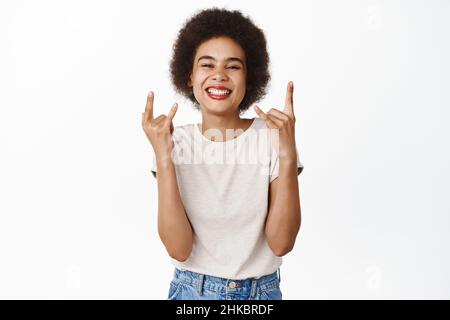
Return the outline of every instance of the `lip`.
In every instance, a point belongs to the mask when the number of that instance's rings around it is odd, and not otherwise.
[[[222,86],[210,86],[206,87],[205,91],[208,97],[209,97],[215,100],[223,100],[228,98],[231,94],[232,90],[226,87]],[[210,87],[211,88],[219,90],[227,90],[231,92],[227,95],[218,95],[212,94],[207,91]]]
[[[211,86],[206,87],[205,91],[206,90],[209,88],[212,88],[220,90],[227,90],[232,91],[232,90],[224,86],[211,85]]]

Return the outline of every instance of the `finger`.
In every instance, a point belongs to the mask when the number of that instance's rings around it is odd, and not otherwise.
[[[293,115],[293,83],[291,80],[288,84],[286,93],[285,104],[284,112],[289,115]]]
[[[155,125],[158,124],[163,121],[166,117],[165,115],[161,115],[157,117],[158,118],[153,119],[153,122]]]
[[[281,128],[283,125],[283,120],[280,119],[276,117],[271,114],[266,114],[268,119],[269,119],[275,124],[276,124],[278,128]]]
[[[288,120],[289,118],[286,114],[274,108],[273,108],[269,110],[268,114],[270,114],[281,120]]]
[[[172,107],[168,115],[167,114],[167,119],[171,121],[172,121],[177,111],[178,105],[176,102]]]
[[[265,121],[269,128],[274,129],[279,129],[279,127],[269,118],[268,117]]]
[[[268,117],[266,113],[265,113],[256,105],[255,104],[254,109],[255,111],[259,117],[263,119],[270,128],[274,129],[278,128],[274,122]]]
[[[267,118],[266,114],[256,105],[254,105],[254,110],[258,116],[264,120],[268,119]]]
[[[153,109],[154,93],[151,91],[150,91],[147,96],[147,101],[145,109],[145,112],[147,116],[148,121],[153,119]]]

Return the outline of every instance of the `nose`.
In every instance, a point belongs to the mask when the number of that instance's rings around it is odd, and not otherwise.
[[[212,79],[216,81],[225,81],[227,80],[227,76],[220,68],[214,75]]]

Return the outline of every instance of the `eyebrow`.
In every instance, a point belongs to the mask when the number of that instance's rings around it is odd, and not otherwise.
[[[241,59],[237,57],[229,57],[224,60],[226,61],[235,61],[239,62],[243,65],[245,65],[242,59]],[[211,56],[205,55],[206,56],[202,56],[198,58],[197,62],[201,60],[202,59],[210,59],[216,61],[216,59],[215,58]]]

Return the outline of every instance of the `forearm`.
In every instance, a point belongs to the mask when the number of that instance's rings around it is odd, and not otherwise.
[[[266,221],[265,232],[270,247],[279,256],[284,255],[292,250],[301,224],[301,213],[296,159],[284,159],[280,158],[278,184],[277,192],[274,199],[271,199],[271,203]]]
[[[183,204],[181,198],[178,186],[174,164],[170,158],[159,158],[157,161],[158,209],[158,229],[159,235],[170,256],[176,260],[183,261],[187,259],[191,253],[193,233],[191,225],[189,221]]]

